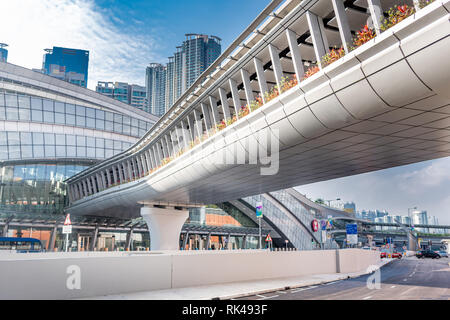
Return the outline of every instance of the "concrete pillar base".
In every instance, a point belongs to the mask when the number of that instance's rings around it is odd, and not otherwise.
[[[145,207],[141,207],[141,215],[147,223],[150,234],[150,250],[179,250],[179,240],[182,227],[189,215],[189,210],[179,210],[163,208]]]

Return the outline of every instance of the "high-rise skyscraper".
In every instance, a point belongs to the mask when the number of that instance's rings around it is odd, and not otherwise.
[[[109,97],[128,104],[141,110],[148,112],[146,108],[146,88],[142,86],[120,82],[107,82],[99,81],[96,87],[96,92],[100,93]]]
[[[215,36],[211,36],[200,34],[186,34],[186,39],[181,46],[177,47],[173,57],[169,57],[169,61],[165,67],[160,64],[153,63],[147,68],[146,77],[146,81],[148,105],[151,113],[158,116],[162,116],[176,101],[221,54],[221,39]],[[164,86],[161,82],[164,77]],[[148,87],[149,83],[153,87]]]
[[[8,45],[4,43],[0,43],[0,62],[7,62],[8,52],[8,51],[9,50],[5,49]]]
[[[42,70],[46,74],[54,77],[83,87],[87,87],[88,75],[89,53],[90,51],[58,47],[53,47],[53,49],[45,49],[46,53],[44,55]]]
[[[166,81],[167,67],[157,63],[151,63],[146,70],[146,79],[147,101],[149,112],[156,116],[161,117],[166,111],[166,103],[165,105],[166,97]]]
[[[201,34],[186,34],[186,39],[183,43],[183,49],[185,56],[186,88],[189,88],[204,71],[220,56],[221,50],[221,39],[215,36],[209,36]]]

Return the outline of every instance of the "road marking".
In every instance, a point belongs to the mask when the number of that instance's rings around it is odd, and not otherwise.
[[[404,279],[402,280],[406,282],[407,280],[408,279]]]
[[[256,300],[261,300],[273,298],[280,296],[278,295],[273,295],[275,296],[271,296],[258,299]]]
[[[257,294],[256,296],[263,298],[265,298],[265,296]]]
[[[277,293],[286,294],[288,292],[282,291],[277,291]]]
[[[303,288],[293,291],[290,292],[293,293],[294,293],[307,290],[315,288],[317,288],[317,286],[313,286],[309,287]]]
[[[393,285],[395,286],[391,286],[391,288],[395,288],[397,286]]]
[[[368,296],[362,299],[363,300],[367,300],[371,298],[372,298],[372,296]]]
[[[323,285],[329,285],[334,284],[340,281],[341,280],[332,282],[330,282]]]

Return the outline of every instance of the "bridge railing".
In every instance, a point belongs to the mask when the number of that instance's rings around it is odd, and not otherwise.
[[[406,19],[433,1],[393,0],[303,0],[293,0],[284,2],[239,48],[197,87],[183,101],[179,100],[176,104],[145,137],[127,152],[81,173],[68,180],[69,187],[68,192],[70,201],[74,202],[115,186],[143,178],[156,172],[176,158],[189,151],[228,127],[240,122],[259,108],[275,100],[280,101],[285,93],[300,86],[301,90],[308,90],[317,85],[317,80],[324,75],[322,71],[355,49],[366,44],[394,25]]]

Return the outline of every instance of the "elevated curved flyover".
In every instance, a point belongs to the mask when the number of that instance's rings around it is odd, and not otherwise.
[[[126,152],[68,179],[70,204],[67,210],[74,214],[90,214],[114,216],[138,216],[141,205],[162,206],[178,208],[222,202],[290,187],[438,158],[450,156],[450,72],[450,43],[449,0],[437,0],[377,36],[304,80],[305,65],[320,60],[330,46],[345,43],[348,35],[362,27],[369,17],[366,9],[354,9],[356,1],[317,0],[286,1],[256,31],[249,31],[247,41],[238,47],[232,57],[223,57],[223,63],[198,87],[191,87],[185,98],[179,100],[169,111],[139,142]],[[285,75],[296,75],[300,83],[244,116],[238,112],[242,102],[251,105],[257,94],[265,94],[270,83],[282,86]],[[237,120],[221,130],[213,130],[222,118],[229,119],[234,108]],[[372,21],[382,18],[371,9]],[[199,137],[201,143],[189,145]],[[269,156],[263,153],[270,149]]]
[[[450,63],[448,57],[450,50],[448,1],[436,1],[347,55],[260,108],[150,174],[140,174],[136,180],[93,192],[85,192],[82,198],[74,194],[68,211],[75,214],[138,214],[137,203],[147,201],[154,203],[189,204],[216,203],[272,190],[397,166],[450,155],[449,129],[450,115],[448,108],[450,101]],[[276,175],[260,175],[263,165],[237,165],[217,164],[216,159],[224,154],[244,155],[248,160],[250,150],[245,148],[245,141],[258,142],[258,134],[262,131],[277,137],[280,143],[279,170]],[[137,145],[126,153],[69,179],[69,187],[106,167],[133,157],[140,157],[156,138],[141,147]],[[298,7],[298,22],[306,12],[302,7]],[[245,67],[245,57],[238,64]]]

